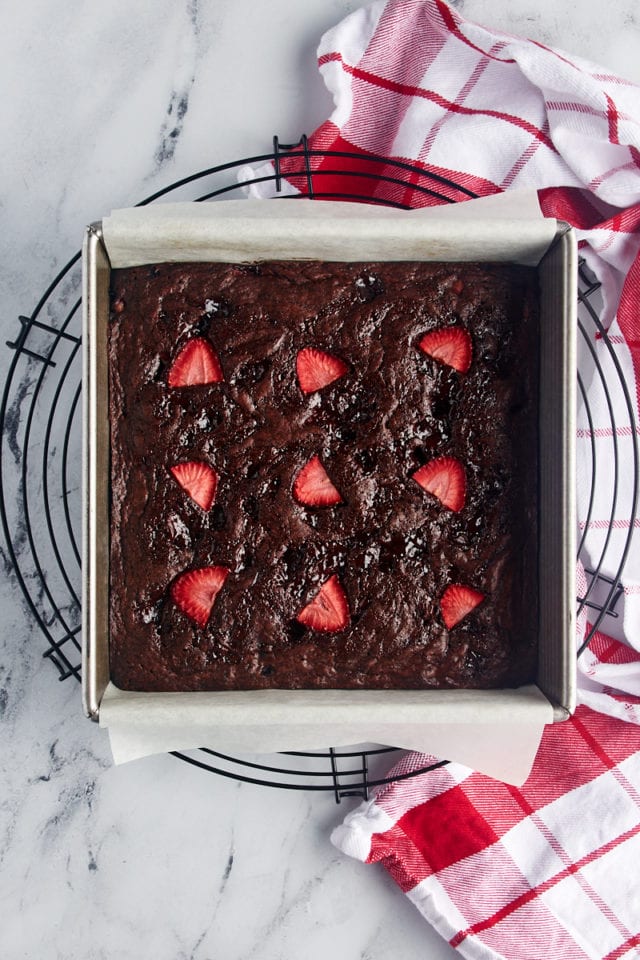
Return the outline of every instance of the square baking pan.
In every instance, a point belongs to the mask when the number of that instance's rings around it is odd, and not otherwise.
[[[533,721],[554,722],[565,719],[575,709],[575,428],[577,261],[575,234],[567,224],[554,220],[471,212],[472,203],[456,205],[467,210],[401,212],[355,204],[289,200],[285,202],[231,201],[206,204],[163,204],[141,210],[121,211],[87,229],[84,244],[83,352],[84,356],[83,655],[82,683],[85,714],[99,721],[102,703],[146,725],[170,721],[181,726],[236,731],[230,745],[240,750],[257,728],[281,731],[269,741],[269,750],[324,746],[322,732],[343,731],[342,743],[371,741],[411,747],[416,738],[406,732],[432,724],[484,724]],[[164,694],[120,691],[111,683],[109,672],[109,439],[107,345],[110,269],[165,261],[248,262],[262,259],[395,260],[514,262],[537,266],[540,291],[539,514],[538,672],[535,684],[513,690],[265,690]],[[281,733],[295,729],[308,732],[298,737]]]

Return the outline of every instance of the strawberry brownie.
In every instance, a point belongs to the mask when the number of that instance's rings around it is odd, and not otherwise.
[[[167,691],[273,688],[489,688],[516,686],[535,679],[537,609],[537,290],[535,270],[515,265],[399,263],[270,262],[250,264],[159,264],[112,271],[109,334],[109,409],[111,426],[110,655],[112,680],[124,690]]]

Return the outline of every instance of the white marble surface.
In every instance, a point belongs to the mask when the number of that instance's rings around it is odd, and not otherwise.
[[[297,958],[443,958],[452,956],[382,870],[348,861],[329,844],[329,832],[355,801],[336,806],[331,796],[288,792],[246,785],[202,772],[168,756],[112,767],[104,732],[82,718],[76,681],[58,682],[55,668],[41,657],[45,640],[27,612],[2,541],[0,692],[1,738],[0,939],[3,959],[82,960],[210,960]],[[24,0],[19,4],[5,3],[0,48],[3,119],[0,158],[0,263],[2,344],[18,332],[17,315],[31,312],[45,286],[79,246],[84,225],[114,207],[128,205],[194,170],[270,149],[274,132],[286,143],[326,118],[331,106],[315,67],[314,49],[322,32],[358,5],[354,0],[112,0],[108,5],[82,0]],[[587,57],[640,82],[640,16],[635,0],[585,1],[581,6],[549,0],[514,4],[507,0],[464,0],[464,14],[490,25],[520,32]],[[3,464],[6,499],[13,499],[15,461]],[[6,378],[12,353],[0,349],[0,378]]]

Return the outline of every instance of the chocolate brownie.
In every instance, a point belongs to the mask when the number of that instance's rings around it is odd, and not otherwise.
[[[521,266],[474,264],[271,262],[248,264],[163,264],[113,270],[109,335],[109,407],[111,428],[110,653],[112,680],[123,690],[166,691],[272,688],[490,688],[516,686],[534,680],[536,667],[537,461],[537,290],[535,270]]]

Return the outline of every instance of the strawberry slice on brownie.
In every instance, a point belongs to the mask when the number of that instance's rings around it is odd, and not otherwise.
[[[296,476],[293,486],[293,494],[296,500],[303,505],[321,507],[335,505],[343,501],[340,493],[331,480],[319,457],[315,455],[306,463]]]
[[[188,571],[178,576],[171,586],[171,595],[174,601],[181,610],[201,627],[205,627],[208,621],[217,596],[222,588],[229,573],[228,568],[221,566],[210,566]]]
[[[197,337],[188,341],[175,358],[168,374],[168,384],[170,388],[186,387],[221,382],[225,379],[218,355],[209,341],[201,337]]]
[[[298,381],[302,392],[306,394],[318,391],[332,383],[346,374],[349,368],[341,359],[332,354],[313,348],[305,348],[299,351],[296,361],[296,369]]]
[[[459,623],[479,605],[485,599],[483,594],[467,586],[459,584],[451,584],[445,591],[440,602],[441,611],[445,625],[450,630]]]
[[[470,335],[464,328],[457,326],[434,329],[423,336],[419,343],[419,347],[424,353],[462,373],[466,373],[471,365],[472,353],[472,343]]]
[[[463,466],[457,459],[448,456],[433,459],[422,466],[412,474],[412,478],[419,484],[422,489],[436,497],[443,505],[454,512],[458,512],[463,508],[466,497],[466,480]]]
[[[176,464],[169,468],[171,473],[178,483],[191,499],[206,512],[209,511],[215,500],[219,477],[215,470],[209,465],[200,461],[191,461]]]
[[[343,629],[348,625],[350,618],[349,608],[346,595],[337,576],[333,575],[325,581],[316,595],[302,610],[297,616],[298,622],[312,629],[323,632],[337,632]]]

